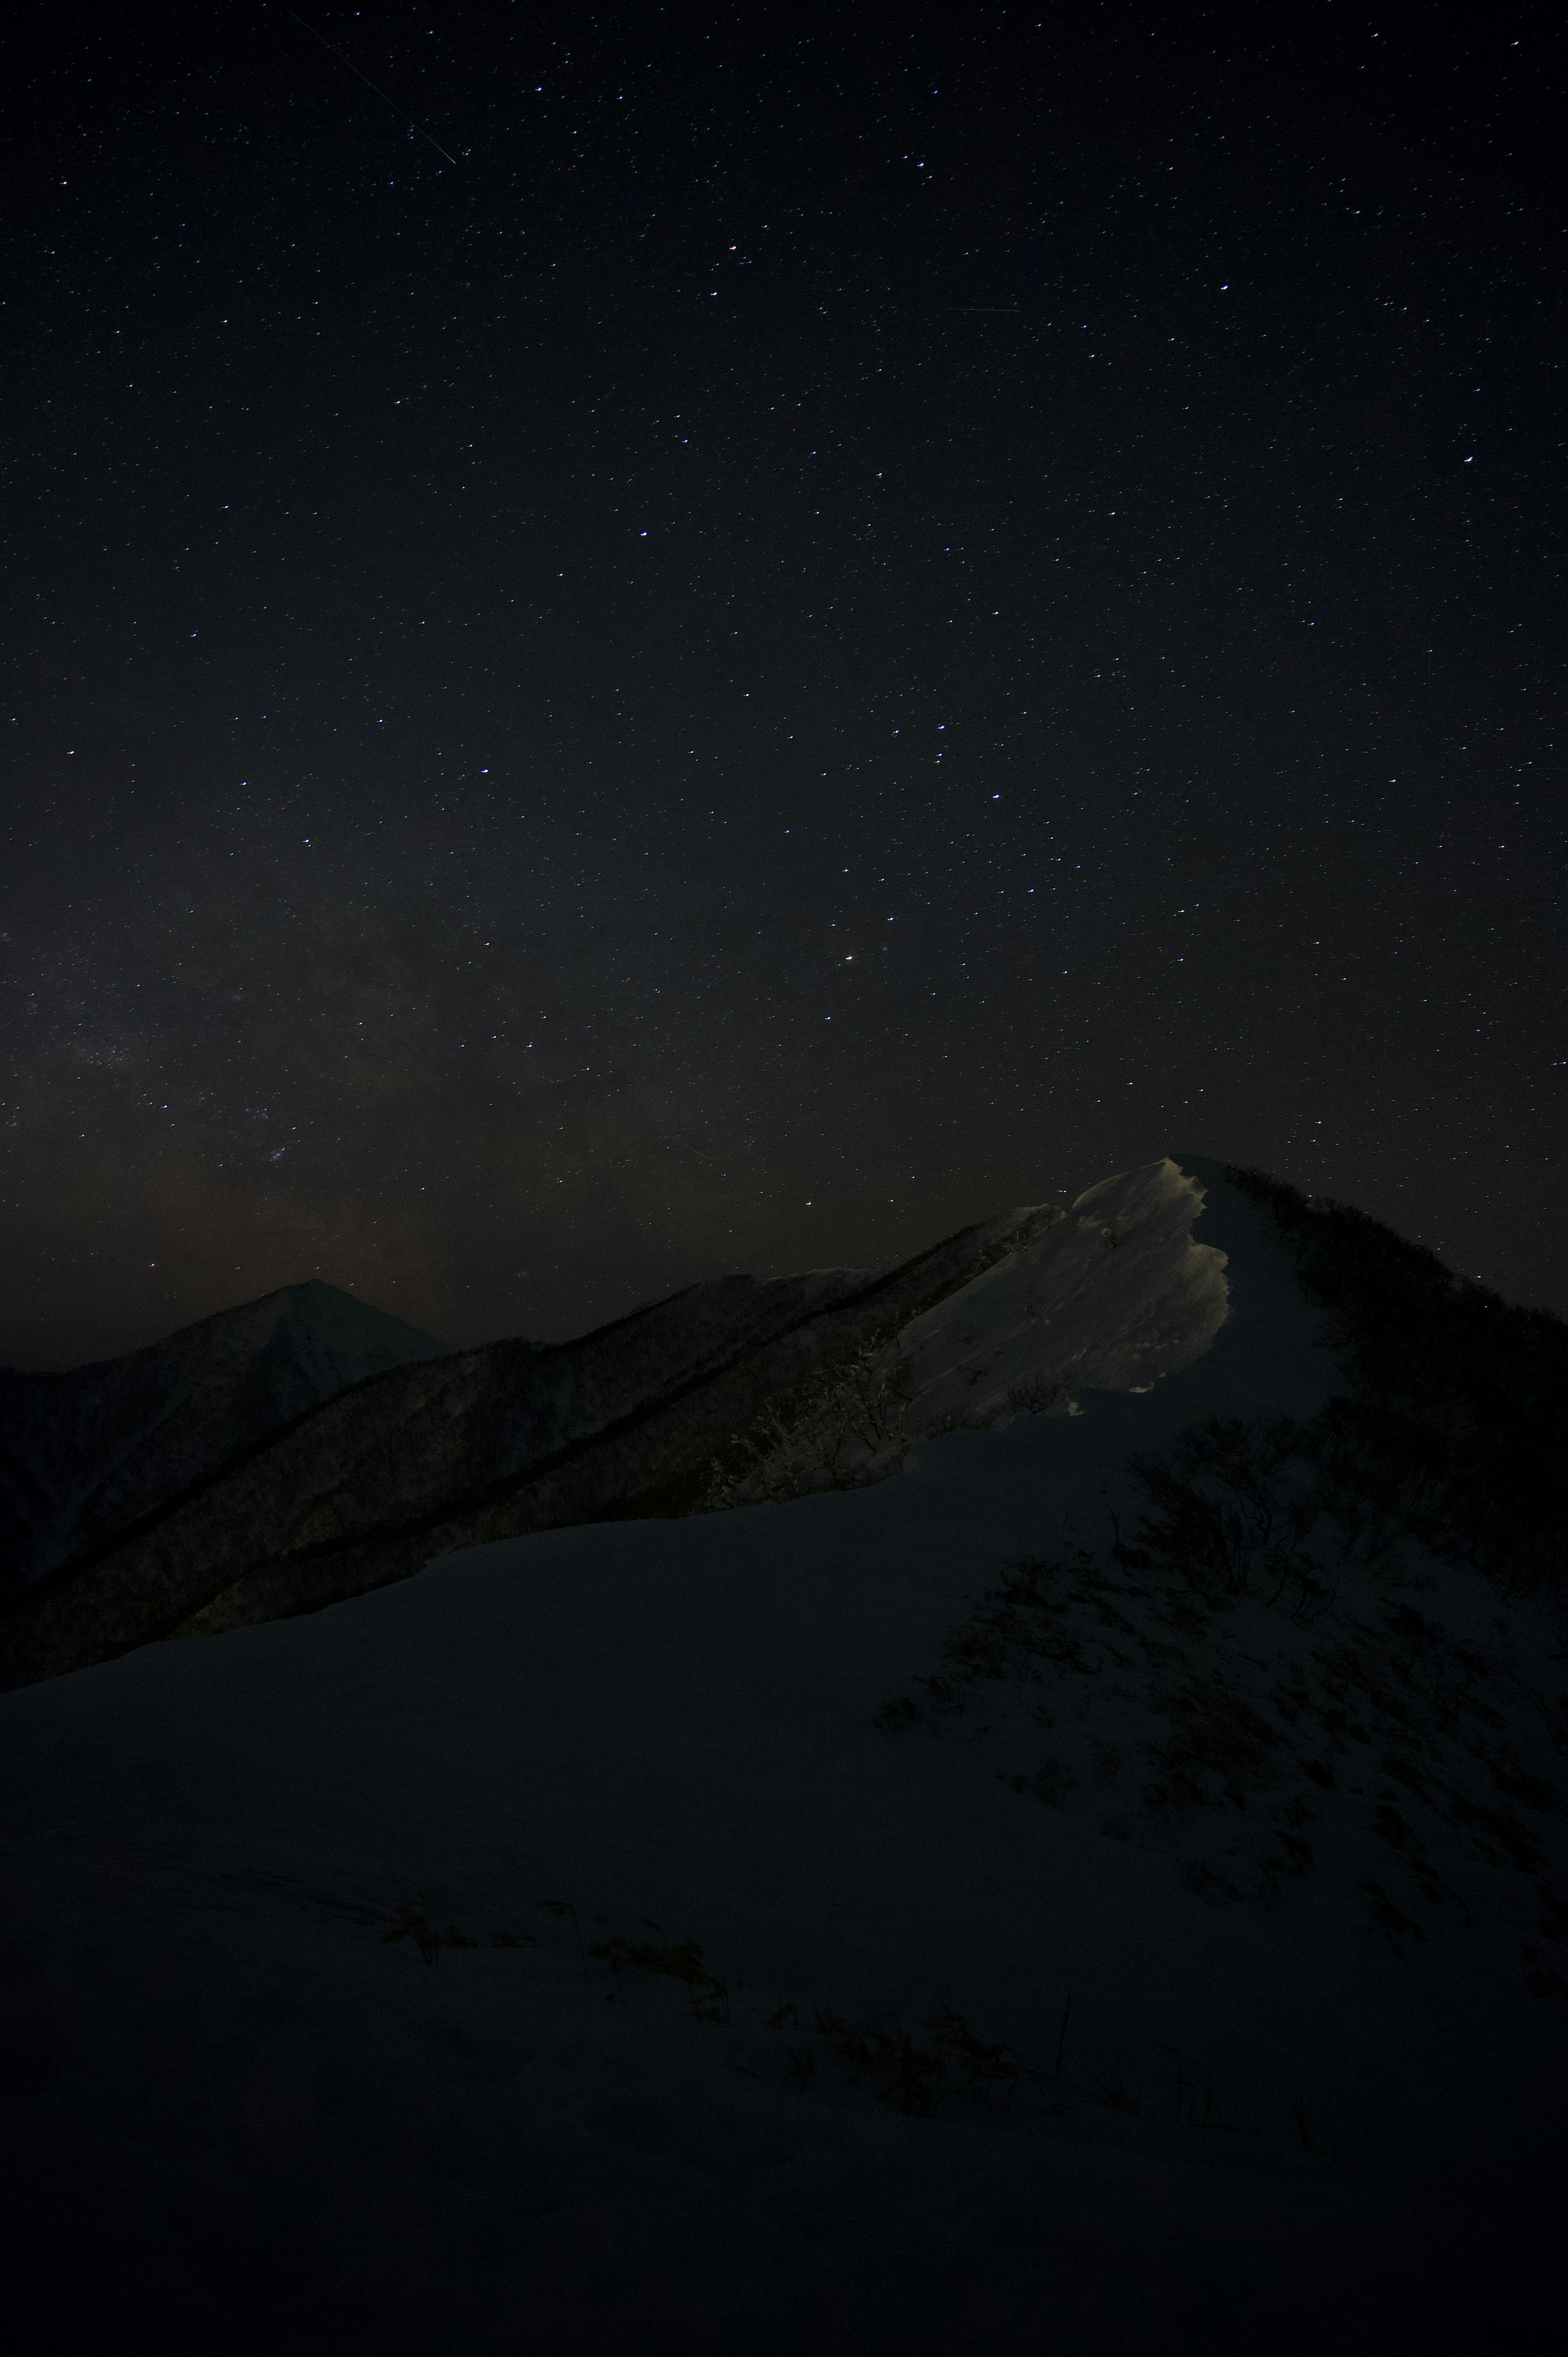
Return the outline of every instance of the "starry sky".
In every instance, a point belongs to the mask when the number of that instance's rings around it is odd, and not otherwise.
[[[1552,183],[1563,89],[1562,37],[1547,11],[950,12],[307,5],[199,12],[38,11],[8,117],[4,780],[0,814],[0,1362],[59,1367],[136,1346],[231,1303],[320,1275],[461,1346],[509,1332],[563,1337],[722,1270],[887,1264],[1002,1206],[1055,1200],[1173,1147],[1217,1155],[1352,1200],[1512,1296],[1568,1311],[1560,1161],[1567,1049],[1562,769],[1563,222]]]

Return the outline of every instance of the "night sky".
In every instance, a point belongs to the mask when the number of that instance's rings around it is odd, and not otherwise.
[[[132,12],[41,10],[7,109],[5,770],[0,821],[0,1361],[58,1367],[135,1346],[228,1304],[320,1275],[459,1345],[512,1332],[563,1337],[716,1272],[888,1263],[999,1207],[1055,1200],[1176,1146],[1219,1156],[1352,1200],[1512,1296],[1568,1310],[1561,1169],[1568,969],[1561,763],[1563,216],[1554,209],[1564,77],[1555,12],[997,10],[410,8]]]

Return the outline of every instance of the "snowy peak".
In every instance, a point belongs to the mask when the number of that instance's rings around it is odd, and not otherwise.
[[[213,1361],[250,1360],[240,1399],[245,1413],[280,1424],[373,1375],[443,1354],[439,1342],[400,1319],[323,1281],[310,1280],[204,1323],[175,1340],[190,1341],[229,1320],[253,1320],[250,1331],[238,1324],[214,1340]]]
[[[930,1422],[962,1415],[994,1422],[1019,1412],[1067,1411],[1075,1386],[1140,1393],[1203,1355],[1227,1317],[1226,1254],[1193,1236],[1206,1198],[1203,1185],[1169,1158],[1098,1184],[1080,1196],[1059,1222],[910,1326],[904,1336],[920,1414]]]
[[[101,1546],[322,1403],[376,1374],[439,1353],[439,1344],[413,1328],[328,1284],[313,1279],[216,1314],[138,1351],[64,1372],[0,1372],[0,1581],[12,1591]]]
[[[1065,1213],[1044,1207],[1015,1213],[1006,1246],[936,1305],[850,1351],[827,1351],[795,1390],[771,1400],[751,1427],[736,1437],[708,1503],[732,1507],[863,1485],[906,1470],[921,1448],[958,1430],[1003,1430],[1020,1418],[1092,1417],[1103,1445],[1145,1446],[1165,1426],[1213,1415],[1313,1414],[1343,1372],[1324,1346],[1322,1316],[1303,1297],[1291,1253],[1267,1217],[1218,1163],[1168,1157],[1091,1187]]]

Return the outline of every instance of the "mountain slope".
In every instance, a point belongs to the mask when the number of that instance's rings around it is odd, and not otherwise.
[[[1019,1211],[965,1231],[888,1275],[828,1270],[775,1281],[734,1276],[697,1286],[566,1345],[510,1341],[396,1368],[315,1409],[274,1441],[221,1468],[132,1536],[14,1595],[0,1618],[0,1679],[8,1685],[69,1670],[175,1631],[194,1634],[312,1609],[413,1572],[433,1555],[488,1537],[619,1513],[684,1511],[703,1494],[710,1459],[735,1426],[815,1366],[824,1354],[904,1322],[1062,1217],[1050,1208]]]
[[[57,1373],[0,1370],[0,1592],[12,1591],[91,1553],[175,1500],[238,1454],[260,1444],[324,1401],[389,1368],[438,1355],[439,1345],[404,1322],[314,1279],[214,1316],[123,1358]]]
[[[1549,1607],[1458,1557],[1459,1523],[1413,1528],[1419,1501],[1358,1479],[1334,1413],[1359,1382],[1355,1321],[1304,1266],[1265,1192],[1187,1157],[1109,1197],[1144,1209],[1150,1271],[1101,1339],[1117,1389],[1074,1378],[1051,1412],[925,1438],[907,1476],[723,1512],[557,1529],[462,1552],[330,1609],[127,1657],[0,1698],[0,1761],[17,1936],[0,1963],[11,2023],[7,2202],[23,2260],[106,2320],[128,2300],[235,2347],[601,2350],[1101,2351],[1541,2347],[1564,2072],[1565,1668]],[[1075,1243],[1064,1222],[1030,1239],[1080,1369],[1095,1363],[1086,1293],[1145,1248]],[[1007,1255],[937,1309],[992,1346],[1000,1401],[1025,1297]],[[1178,1358],[1204,1329],[1221,1258],[1226,1312],[1206,1344],[1142,1389],[1155,1345]]]

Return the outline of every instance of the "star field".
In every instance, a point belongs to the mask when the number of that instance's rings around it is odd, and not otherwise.
[[[953,21],[393,6],[239,16],[38,37],[20,104],[32,145],[10,216],[5,785],[0,824],[0,1361],[55,1366],[130,1347],[269,1287],[320,1274],[459,1345],[507,1332],[564,1335],[718,1270],[889,1262],[1004,1204],[1058,1198],[1178,1145],[1346,1197],[1511,1295],[1568,1309],[1568,1253],[1556,1204],[1566,1045],[1561,784],[1563,224],[1552,177],[1562,38],[1542,17],[1375,22],[1333,6],[1266,31],[1107,6],[1072,22],[991,7]]]

